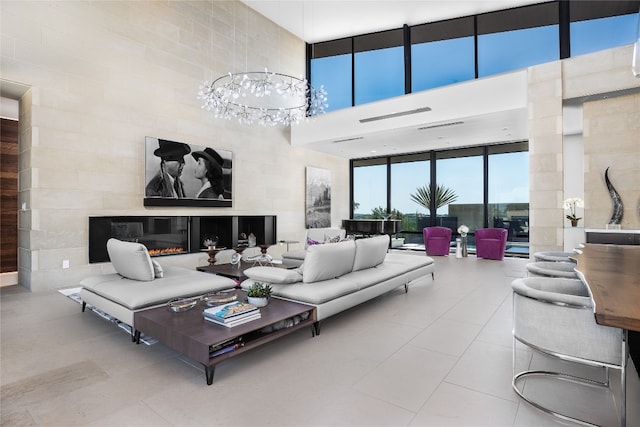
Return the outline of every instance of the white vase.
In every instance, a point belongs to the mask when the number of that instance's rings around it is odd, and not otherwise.
[[[268,298],[264,297],[247,297],[248,303],[258,307],[263,307],[267,305],[268,303]]]

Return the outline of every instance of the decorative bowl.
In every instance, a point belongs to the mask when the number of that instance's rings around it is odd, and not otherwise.
[[[233,291],[227,291],[215,292],[204,295],[202,298],[203,303],[208,306],[213,306],[227,303],[235,301],[237,297],[236,291],[232,290]]]
[[[172,311],[177,312],[182,312],[187,311],[191,309],[197,305],[199,298],[177,298],[169,301],[167,305]]]

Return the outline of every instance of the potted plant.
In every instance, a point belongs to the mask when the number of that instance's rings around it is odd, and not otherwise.
[[[571,223],[572,227],[576,227],[578,225],[578,221],[583,218],[577,217],[576,212],[576,207],[584,207],[584,201],[580,198],[569,198],[563,201],[563,208],[570,211],[570,214],[566,215],[566,217]]]
[[[254,282],[250,287],[247,292],[248,302],[258,307],[262,307],[267,305],[272,290],[270,285],[259,282]]]

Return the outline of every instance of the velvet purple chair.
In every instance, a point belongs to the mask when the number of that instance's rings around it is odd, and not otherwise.
[[[501,228],[486,228],[482,229],[476,229],[475,234],[476,254],[478,258],[492,259],[497,260],[502,260],[504,257],[506,245],[508,230]]]
[[[438,255],[445,256],[449,254],[452,231],[450,228],[436,226],[434,227],[427,227],[423,229],[423,235],[426,253],[428,255]]]

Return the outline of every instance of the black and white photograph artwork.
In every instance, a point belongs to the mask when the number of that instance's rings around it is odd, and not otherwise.
[[[232,153],[224,150],[151,137],[145,137],[145,171],[144,206],[191,206],[232,207]]]
[[[322,228],[331,226],[331,176],[329,170],[312,167],[306,167],[306,228]]]

